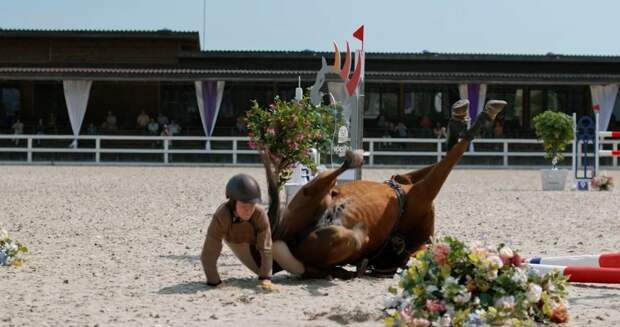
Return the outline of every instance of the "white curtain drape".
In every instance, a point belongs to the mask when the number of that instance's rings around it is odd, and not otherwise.
[[[221,106],[225,83],[224,81],[196,81],[195,85],[197,101],[201,120],[205,136],[209,137],[212,136],[219,112]],[[206,148],[210,150],[210,142],[206,142]]]
[[[441,113],[442,111],[442,94],[443,93],[439,92],[435,94],[434,101],[434,108],[437,113]]]
[[[591,85],[590,87],[593,105],[599,105],[600,110],[599,123],[599,127],[600,131],[607,131],[611,116],[613,112],[616,99],[618,91],[618,84],[610,84],[608,85]]]
[[[64,92],[69,118],[74,136],[77,137],[79,134],[86,110],[89,98],[90,90],[93,82],[89,80],[65,80],[63,83]],[[72,147],[77,147],[77,140],[73,140]]]

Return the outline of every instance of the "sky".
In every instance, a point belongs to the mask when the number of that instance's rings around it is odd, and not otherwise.
[[[361,24],[365,26],[365,50],[373,52],[419,52],[424,51],[448,53],[573,54],[592,55],[620,55],[620,1],[612,0],[383,0],[220,0],[102,0],[0,0],[0,28],[49,29],[148,30],[199,31],[203,50],[301,50],[332,51],[332,40],[343,46],[345,41],[350,41],[353,47],[359,47],[351,35]],[[203,21],[207,26],[203,36]]]

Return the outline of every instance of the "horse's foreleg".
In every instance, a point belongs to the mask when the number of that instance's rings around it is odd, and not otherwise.
[[[279,229],[275,237],[287,241],[296,234],[301,232],[312,226],[320,216],[320,210],[329,205],[331,200],[330,193],[336,184],[337,177],[350,168],[356,168],[361,166],[363,162],[363,155],[358,152],[347,151],[345,162],[338,169],[328,172],[323,172],[302,187],[293,198],[287,207]]]
[[[325,196],[331,189],[335,185],[337,177],[349,169],[361,167],[363,160],[363,155],[361,152],[347,151],[344,163],[337,169],[330,172],[324,172],[305,185],[300,190],[304,196],[313,196],[317,195],[321,197]],[[295,199],[293,199],[292,204]]]

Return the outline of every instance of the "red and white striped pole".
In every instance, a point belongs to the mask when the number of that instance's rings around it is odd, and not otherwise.
[[[583,267],[569,266],[546,265],[534,264],[529,264],[527,265],[540,274],[545,274],[558,269],[563,275],[567,277],[569,282],[582,283],[595,283],[616,284],[620,284],[620,268]]]
[[[526,260],[526,264],[541,274],[545,274],[555,269],[559,270],[564,276],[568,277],[569,282],[592,283],[603,283],[620,284],[620,253],[603,253],[605,254],[593,255],[559,256],[557,257],[534,257]]]
[[[545,257],[533,257],[526,260],[526,263],[533,264],[580,267],[590,267],[613,268],[620,268],[620,253],[604,253],[597,255],[583,255],[567,256]]]
[[[614,138],[620,138],[620,131],[602,131],[604,132],[599,132],[599,136],[601,137]]]
[[[599,150],[599,156],[603,156],[607,157],[612,156],[620,156],[620,150]]]

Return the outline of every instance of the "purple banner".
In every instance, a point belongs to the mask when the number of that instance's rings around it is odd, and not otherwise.
[[[203,128],[206,133],[206,136],[211,136],[213,132],[212,128],[216,113],[217,105],[217,81],[201,81],[202,91],[202,97],[204,106],[203,118],[204,116],[203,124]]]
[[[480,90],[480,84],[468,84],[468,99],[470,102],[469,110],[470,116],[471,121],[475,121],[476,118],[478,113],[478,106]]]

